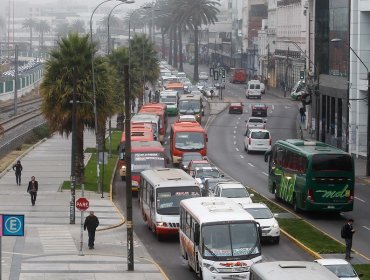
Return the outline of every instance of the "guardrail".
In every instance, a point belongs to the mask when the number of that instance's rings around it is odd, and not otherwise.
[[[9,140],[5,143],[1,143],[0,146],[0,158],[4,157],[6,155],[14,150],[20,146],[31,136],[32,136],[33,132],[34,129],[42,126],[46,124],[48,122],[44,121],[39,124],[29,129],[24,131],[22,134],[15,137]]]

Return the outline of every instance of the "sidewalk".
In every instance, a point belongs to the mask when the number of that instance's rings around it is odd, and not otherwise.
[[[2,237],[2,258],[1,279],[17,280],[50,279],[110,280],[121,279],[139,280],[144,279],[166,279],[145,249],[142,243],[134,235],[135,272],[128,272],[126,258],[127,249],[126,242],[126,226],[123,225],[124,219],[110,200],[108,192],[104,194],[104,198],[94,192],[84,192],[90,203],[90,209],[95,212],[100,221],[100,225],[96,234],[95,250],[87,250],[87,232],[84,232],[84,256],[79,256],[81,214],[76,208],[76,225],[69,225],[69,211],[70,191],[58,191],[63,180],[69,180],[70,172],[71,139],[66,139],[59,136],[54,136],[30,150],[21,160],[23,166],[22,181],[21,187],[16,185],[14,172],[9,170],[0,175],[0,214],[25,214],[25,237]],[[31,205],[30,196],[26,191],[29,179],[33,174],[39,182],[39,190],[35,207]],[[95,137],[92,133],[85,133],[85,146],[94,147]],[[81,196],[80,192],[76,192],[76,200]]]

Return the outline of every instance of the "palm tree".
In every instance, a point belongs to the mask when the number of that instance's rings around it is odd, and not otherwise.
[[[76,153],[77,157],[76,162],[76,176],[78,184],[83,182],[83,168],[84,164],[83,157],[83,132],[86,127],[91,129],[95,127],[95,117],[92,104],[93,98],[92,93],[91,74],[91,64],[92,54],[96,52],[96,46],[91,44],[88,35],[81,36],[75,33],[71,33],[66,37],[64,37],[57,41],[58,47],[50,52],[50,59],[46,62],[44,78],[40,88],[40,92],[43,99],[41,109],[50,126],[51,130],[68,137],[72,131],[72,110],[70,102],[73,98],[74,85],[73,80],[75,81],[76,87],[76,99],[80,101],[76,109]],[[113,100],[113,86],[108,65],[104,58],[95,59],[96,83],[96,99],[98,111],[98,128],[104,127],[108,115],[111,113]]]
[[[80,20],[76,19],[78,20],[73,21],[70,26],[70,28],[71,32],[76,33],[82,34],[85,33],[86,29],[85,31],[85,25],[84,21]]]
[[[39,46],[40,50],[43,51],[44,49],[44,34],[50,32],[51,28],[49,23],[45,20],[41,20],[37,22],[35,26],[36,31],[38,32],[40,37]]]
[[[176,0],[174,4],[178,7],[178,11],[181,11],[182,14],[177,15],[180,17],[180,22],[189,22],[189,24],[192,28],[194,33],[194,68],[193,79],[196,83],[199,79],[198,73],[199,55],[199,27],[203,24],[214,24],[217,20],[217,15],[219,11],[216,6],[221,4],[219,2],[210,0]]]
[[[30,18],[26,19],[25,19],[22,24],[22,28],[29,28],[30,34],[30,50],[32,53],[33,46],[32,48],[33,40],[33,29],[35,28],[36,22],[34,19]]]

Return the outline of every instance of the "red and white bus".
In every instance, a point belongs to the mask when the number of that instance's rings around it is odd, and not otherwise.
[[[165,136],[167,128],[168,121],[167,110],[167,105],[163,103],[149,103],[144,105],[143,105],[138,114],[153,114],[159,116],[160,120],[159,133],[159,141],[163,143]]]
[[[126,141],[125,130],[122,134],[120,144],[118,148],[119,150],[119,154],[118,167],[120,175],[122,180],[125,180],[126,172],[126,164],[125,155],[126,145]],[[154,141],[154,137],[152,132],[144,131],[132,131],[131,134],[131,144],[136,141]]]
[[[190,122],[180,122],[178,121],[172,124],[170,136],[170,152],[173,164],[179,164],[181,161],[184,152],[199,152],[203,156],[207,156],[207,143],[208,139],[207,136],[206,131],[199,123],[195,121]]]
[[[195,197],[199,197],[201,194],[199,184],[197,181],[184,171],[180,169],[169,168],[146,170],[141,172],[140,191],[140,206],[143,218],[147,222],[148,226],[156,235],[158,240],[162,240],[164,236],[173,235],[177,235],[179,228],[179,205],[182,200]]]
[[[132,184],[132,191],[138,191],[140,188],[140,173],[145,170],[164,168],[166,167],[168,160],[166,155],[165,150],[161,143],[157,141],[137,141],[131,143],[131,162]]]
[[[155,114],[146,114],[142,113],[144,114],[138,114],[134,115],[131,119],[131,125],[142,124],[149,124],[152,126],[153,132],[155,136],[155,140],[159,140],[159,136],[160,118]]]

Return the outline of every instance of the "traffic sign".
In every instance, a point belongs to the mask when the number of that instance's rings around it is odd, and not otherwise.
[[[80,198],[76,201],[76,206],[80,211],[84,211],[88,209],[89,207],[89,202],[86,198],[82,197]]]
[[[2,235],[0,236],[24,236],[24,215],[1,215],[2,217]]]

